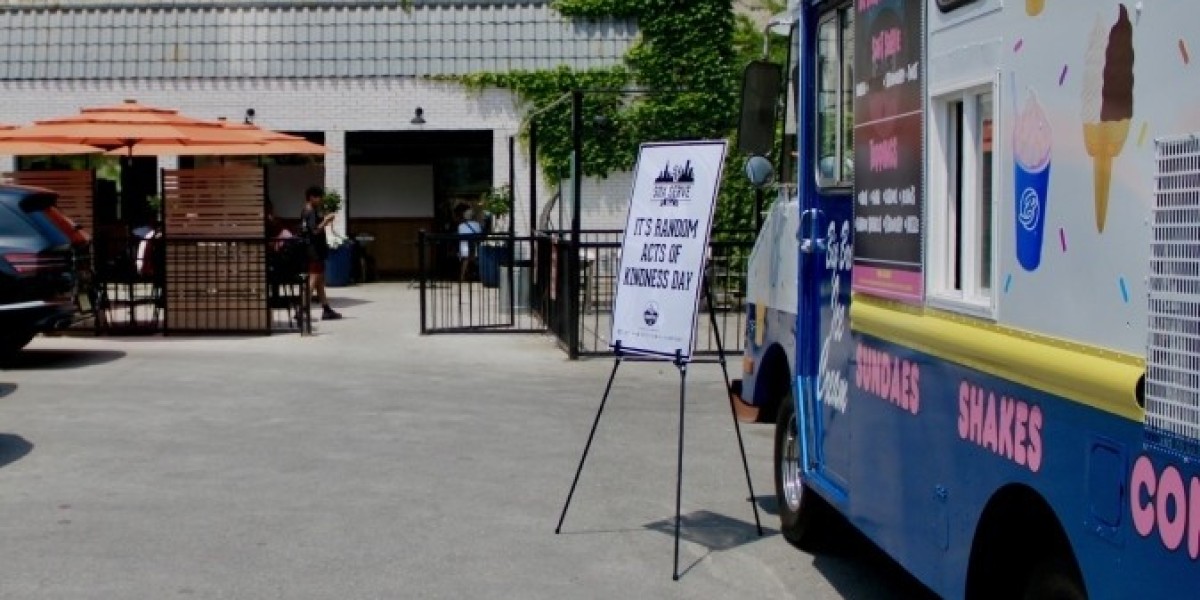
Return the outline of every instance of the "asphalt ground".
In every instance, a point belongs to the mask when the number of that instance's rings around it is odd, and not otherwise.
[[[670,363],[622,363],[561,534],[553,532],[614,361],[609,358],[570,362],[548,335],[419,335],[417,292],[398,282],[330,290],[345,320],[317,324],[317,335],[254,337],[41,337],[0,373],[0,598],[127,599],[206,598],[296,599],[471,598],[910,598],[926,592],[869,545],[850,534],[830,552],[815,555],[796,550],[778,532],[771,467],[772,427],[742,425],[755,495],[751,504],[719,366],[693,363],[687,372],[680,581],[672,581],[680,374]],[[765,536],[756,535],[752,508],[758,505]]]

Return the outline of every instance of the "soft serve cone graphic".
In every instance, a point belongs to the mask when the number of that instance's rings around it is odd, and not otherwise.
[[[1087,152],[1093,158],[1095,218],[1097,230],[1103,233],[1108,211],[1113,161],[1121,152],[1129,134],[1133,108],[1133,64],[1132,25],[1125,5],[1119,5],[1120,14],[1117,21],[1107,34],[1098,19],[1089,38],[1082,92],[1082,110],[1084,141]]]

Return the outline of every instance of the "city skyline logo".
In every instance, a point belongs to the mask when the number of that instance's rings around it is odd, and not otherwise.
[[[680,201],[688,201],[692,199],[691,194],[695,179],[694,170],[688,159],[683,165],[672,165],[669,161],[665,162],[662,169],[655,178],[652,201],[660,203],[660,206],[678,206]]]

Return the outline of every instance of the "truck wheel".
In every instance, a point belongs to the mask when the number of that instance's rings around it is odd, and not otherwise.
[[[812,491],[802,479],[800,465],[800,444],[792,394],[788,393],[781,401],[776,422],[774,462],[775,470],[775,487],[783,536],[791,543],[802,549],[811,550],[820,545],[825,537],[830,520],[834,517],[832,508],[819,495]]]
[[[1087,600],[1087,595],[1076,568],[1067,561],[1057,557],[1050,557],[1037,565],[1031,574],[1025,592],[1023,596],[1024,600]]]
[[[10,358],[30,343],[37,332],[29,331],[18,330],[14,331],[6,331],[0,332],[0,359]]]

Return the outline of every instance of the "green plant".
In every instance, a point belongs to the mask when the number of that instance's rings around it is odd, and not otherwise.
[[[456,78],[472,89],[498,87],[512,90],[525,105],[526,122],[536,121],[538,161],[551,186],[570,176],[573,154],[572,107],[568,93],[583,90],[582,168],[584,176],[601,176],[632,168],[640,144],[645,141],[730,138],[731,148],[724,171],[716,219],[717,229],[753,227],[753,191],[745,181],[742,166],[747,158],[732,150],[742,69],[747,62],[761,57],[763,33],[749,18],[734,13],[728,0],[691,0],[683,11],[677,2],[666,0],[556,0],[551,6],[567,17],[582,19],[612,17],[636,19],[642,36],[626,54],[624,66],[576,71],[563,66],[551,70],[472,74]],[[768,15],[782,10],[784,3],[777,0],[757,0]],[[772,58],[782,63],[782,44],[775,44]],[[637,87],[638,94],[619,91]],[[521,135],[527,140],[528,128]]]
[[[483,194],[481,200],[483,210],[492,215],[498,217],[507,215],[512,210],[512,199],[511,188],[507,185],[494,187]]]
[[[341,209],[342,199],[339,193],[334,190],[328,190],[322,198],[321,206],[323,214],[329,214],[337,212]]]

